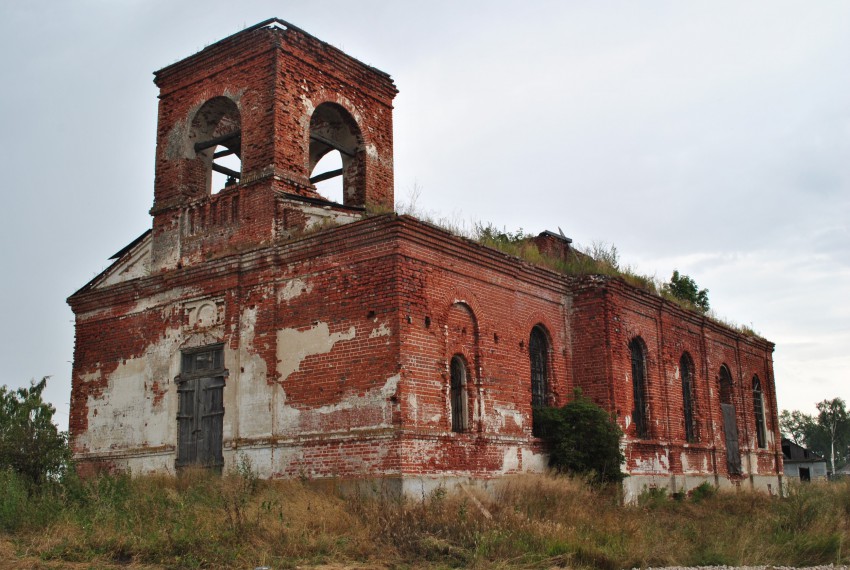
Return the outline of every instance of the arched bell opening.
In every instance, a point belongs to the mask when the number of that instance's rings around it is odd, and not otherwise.
[[[190,153],[194,158],[190,167],[187,186],[193,194],[198,196],[214,194],[226,187],[237,183],[241,177],[241,117],[237,104],[229,98],[221,96],[211,99],[202,105],[193,118],[189,135]]]
[[[323,103],[317,107],[311,117],[309,139],[309,161],[310,181],[316,188],[320,195],[329,200],[351,206],[365,206],[365,152],[359,127],[351,115],[342,106],[332,103]]]

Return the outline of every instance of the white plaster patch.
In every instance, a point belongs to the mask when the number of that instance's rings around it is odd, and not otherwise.
[[[313,287],[311,283],[307,283],[299,278],[295,278],[286,282],[284,286],[279,289],[278,294],[278,302],[290,301],[303,294],[309,293],[312,291]]]
[[[158,294],[147,296],[139,300],[135,305],[127,314],[139,313],[152,308],[164,305],[170,305],[163,308],[170,310],[173,303],[187,297],[198,295],[199,291],[197,288],[174,288]]]
[[[521,412],[511,407],[512,408],[501,406],[494,406],[496,421],[496,427],[500,429],[505,428],[506,420],[510,419],[515,423],[517,427],[521,429],[523,425],[523,417]]]
[[[501,474],[518,471],[520,466],[520,451],[518,447],[513,446],[505,449],[503,456],[502,466],[500,470]]]
[[[309,122],[309,117],[311,117],[315,110],[315,107],[313,103],[307,96],[302,94],[301,99],[304,106],[305,112],[305,116]],[[305,90],[307,89],[306,85],[302,85]]]
[[[271,434],[273,429],[271,408],[275,403],[275,398],[279,395],[275,392],[276,386],[270,386],[267,381],[267,362],[259,355],[253,352],[253,346],[257,316],[257,307],[244,308],[240,318],[240,340],[238,353],[234,354],[235,358],[234,369],[238,366],[238,370],[233,371],[228,385],[236,389],[226,393],[226,396],[232,396],[235,400],[227,403],[232,407],[227,408],[235,411],[238,418],[238,424],[234,426],[226,420],[233,415],[225,414],[226,429],[230,429],[232,437],[263,437]],[[285,393],[280,395],[285,401]]]
[[[176,436],[172,429],[174,411],[169,406],[173,392],[169,387],[176,372],[174,368],[178,359],[172,358],[179,350],[180,330],[169,329],[159,341],[150,345],[140,357],[122,361],[107,378],[107,385],[98,398],[90,394],[87,401],[88,419],[88,429],[78,437],[78,446],[91,452],[100,453],[111,450],[145,446],[160,446],[172,443]],[[158,383],[158,390],[167,392],[160,396],[165,402],[156,402],[157,397],[153,390],[153,383]],[[86,376],[86,381],[101,377],[100,371]]]
[[[330,334],[328,323],[320,322],[304,332],[297,329],[282,329],[277,332],[277,348],[276,352],[278,363],[277,369],[283,381],[293,373],[298,371],[303,360],[310,356],[329,353],[337,342],[355,339],[356,329],[352,325],[348,330]]]
[[[391,336],[391,330],[386,324],[382,323],[379,327],[372,330],[368,338],[375,338],[383,336]]]
[[[521,450],[522,454],[522,460],[523,470],[526,472],[544,472],[548,467],[548,455],[540,453],[536,453],[530,449],[524,448]]]
[[[109,270],[101,282],[96,285],[97,288],[107,286],[150,275],[151,257],[151,238],[149,234],[143,242],[139,244],[132,250],[114,267]]]
[[[382,406],[386,400],[395,394],[401,376],[397,374],[388,378],[382,387],[370,390],[362,395],[352,395],[342,399],[339,403],[322,406],[310,411],[310,413],[321,414],[330,414],[344,410],[359,409],[366,408],[369,404]]]
[[[655,456],[647,458],[639,458],[636,462],[635,468],[633,470],[634,472],[645,473],[664,473],[669,471],[669,459],[665,453],[656,453]]]
[[[418,425],[418,411],[419,413],[418,404],[418,399],[414,393],[409,393],[407,397],[407,405],[408,409],[407,416],[411,419],[414,426]]]

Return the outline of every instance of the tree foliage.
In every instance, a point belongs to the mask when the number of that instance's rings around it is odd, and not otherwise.
[[[782,435],[798,445],[806,447],[812,429],[815,425],[814,419],[811,415],[795,410],[791,411],[787,410],[782,410],[779,417],[779,424]]]
[[[831,400],[823,400],[817,404],[818,413],[817,422],[820,427],[828,438],[830,446],[829,454],[833,474],[836,472],[836,449],[838,446],[840,454],[841,449],[846,449],[850,434],[850,424],[844,400],[840,398],[835,398]]]
[[[37,383],[33,381],[30,387],[12,390],[5,386],[0,387],[0,470],[12,470],[22,477],[30,484],[37,486],[52,478],[59,477],[67,467],[70,457],[67,433],[59,431],[53,421],[54,407],[43,400],[42,394],[46,386],[47,376]]]
[[[817,404],[818,414],[813,415],[795,411],[783,410],[780,414],[779,422],[780,430],[783,436],[829,460],[832,471],[842,468],[850,459],[850,454],[848,448],[850,444],[850,421],[844,400],[840,398],[834,398],[830,400],[826,399]]]
[[[676,298],[689,303],[703,312],[707,312],[709,309],[708,289],[699,289],[695,281],[687,275],[680,274],[678,270],[674,270],[670,282],[664,285],[664,289]]]
[[[617,482],[624,478],[621,468],[624,457],[620,449],[620,441],[622,433],[619,427],[606,411],[577,392],[573,400],[561,408],[540,407],[534,409],[535,423],[542,438],[548,442],[550,454],[550,465],[559,471],[587,475],[598,482]]]

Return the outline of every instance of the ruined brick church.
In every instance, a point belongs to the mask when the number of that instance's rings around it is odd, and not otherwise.
[[[565,404],[577,388],[613,414],[623,429],[627,496],[649,485],[683,492],[705,481],[777,491],[783,474],[770,342],[742,333],[610,276],[567,276],[505,254],[413,218],[394,214],[392,103],[397,90],[390,76],[275,18],[239,32],[155,73],[160,92],[152,228],[114,255],[114,263],[68,299],[77,319],[70,426],[80,470],[129,469],[134,473],[169,472],[191,464],[231,467],[244,454],[262,476],[381,480],[401,492],[415,492],[452,481],[486,481],[500,475],[543,470],[547,462],[542,442],[532,432],[532,406]],[[550,255],[569,255],[570,240],[546,231],[535,240]],[[332,175],[342,177],[342,204],[323,197],[315,185]],[[329,153],[339,153],[342,167],[317,175],[315,165]]]

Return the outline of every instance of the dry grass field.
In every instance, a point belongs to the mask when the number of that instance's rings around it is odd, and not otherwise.
[[[371,496],[344,496],[329,485],[317,486],[308,481],[260,481],[246,470],[218,477],[202,471],[183,473],[179,478],[114,475],[61,484],[31,495],[11,474],[0,474],[0,487],[7,489],[0,500],[0,569],[100,568],[104,569],[219,568],[361,568],[595,568],[614,569],[647,566],[748,565],[765,564],[798,566],[847,563],[850,532],[850,482],[794,486],[783,499],[747,492],[718,492],[705,485],[687,498],[647,492],[636,505],[622,506],[616,489],[592,486],[581,480],[555,475],[528,475],[503,480],[491,494],[447,488],[416,499],[401,500],[376,490]]]

